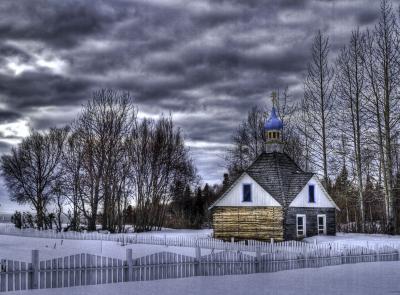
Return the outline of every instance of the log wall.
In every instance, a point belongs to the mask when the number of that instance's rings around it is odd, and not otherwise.
[[[215,207],[213,210],[213,221],[214,237],[220,239],[229,240],[233,237],[239,240],[249,240],[253,239],[258,240],[269,240],[273,238],[278,241],[283,240],[283,212],[281,207]]]

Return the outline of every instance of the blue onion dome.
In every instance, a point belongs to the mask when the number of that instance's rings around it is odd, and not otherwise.
[[[278,130],[283,129],[283,122],[279,118],[276,113],[275,107],[273,105],[272,110],[270,116],[266,122],[265,121],[264,128],[267,130]]]

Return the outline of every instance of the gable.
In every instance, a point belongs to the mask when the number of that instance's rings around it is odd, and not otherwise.
[[[262,153],[246,171],[249,175],[251,177],[260,185],[278,202],[283,206],[286,207],[292,202],[306,184],[312,177],[313,173],[304,172],[289,156],[284,153],[272,152],[274,153]]]
[[[320,208],[334,208],[339,209],[335,203],[328,194],[322,185],[319,181],[316,176],[313,176],[297,195],[294,200],[290,203],[289,207],[297,207]],[[310,204],[309,199],[309,185],[314,185],[314,194],[315,202]]]
[[[252,178],[246,173],[243,173],[232,185],[210,208],[214,207],[227,206],[242,207],[265,206],[273,206],[280,207],[281,205],[263,188]],[[251,202],[243,202],[243,184],[251,184]]]

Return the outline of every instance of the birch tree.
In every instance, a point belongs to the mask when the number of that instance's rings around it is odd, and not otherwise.
[[[340,125],[342,130],[347,133],[353,144],[352,153],[354,155],[355,169],[357,182],[358,204],[360,211],[361,227],[361,231],[365,232],[365,215],[363,191],[362,154],[361,146],[365,141],[363,136],[364,132],[363,128],[366,128],[365,91],[364,82],[365,78],[363,58],[364,47],[365,45],[364,38],[358,30],[352,33],[349,45],[343,48],[340,53],[337,61],[336,80],[336,92],[338,99],[338,108],[337,120]]]
[[[329,62],[329,39],[322,34],[319,30],[314,39],[311,50],[312,54],[311,61],[308,65],[307,75],[304,86],[304,92],[303,109],[304,115],[309,132],[303,133],[313,141],[311,148],[312,156],[315,165],[322,170],[324,183],[327,187],[329,183],[328,168],[328,158],[330,154],[331,142],[331,135],[333,118],[333,106],[334,100],[333,85],[334,71]]]
[[[380,152],[381,166],[383,176],[387,222],[386,226],[389,231],[394,232],[396,223],[393,188],[395,171],[394,170],[393,150],[395,137],[398,131],[399,109],[399,104],[398,93],[400,81],[400,72],[399,33],[398,22],[390,2],[383,0],[381,3],[381,13],[379,21],[374,30],[367,33],[367,44],[365,57],[365,61],[368,77],[368,84],[370,90],[369,103],[374,114],[373,120],[375,124],[377,138],[376,143]]]

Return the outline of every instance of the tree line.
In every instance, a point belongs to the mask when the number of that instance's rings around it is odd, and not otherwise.
[[[215,199],[217,187],[206,186],[193,191],[199,181],[196,169],[185,145],[182,131],[174,125],[172,118],[162,116],[158,119],[138,119],[137,110],[129,94],[113,90],[105,89],[94,93],[92,99],[85,104],[77,118],[66,128],[52,128],[47,132],[33,131],[17,146],[12,148],[11,153],[1,156],[1,170],[10,195],[10,199],[21,204],[29,204],[34,210],[34,214],[16,212],[13,217],[14,222],[18,227],[27,226],[42,229],[54,227],[62,231],[65,219],[69,230],[95,230],[99,224],[102,229],[114,232],[123,232],[129,222],[137,232],[161,228],[166,225],[200,227],[203,222],[207,221],[207,206]]]
[[[305,170],[319,173],[325,186],[341,209],[336,216],[340,230],[364,232],[377,232],[400,233],[400,154],[399,150],[400,112],[399,106],[400,96],[400,10],[387,0],[382,0],[380,7],[380,17],[375,25],[363,31],[355,27],[347,44],[342,48],[337,56],[332,55],[328,36],[319,31],[315,35],[310,52],[310,59],[304,81],[304,95],[300,98],[292,98],[288,89],[279,92],[277,108],[284,125],[284,150]],[[267,115],[266,108],[254,107],[233,134],[233,147],[226,152],[226,159],[230,180],[244,169],[265,149],[265,135],[262,127]]]

